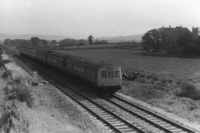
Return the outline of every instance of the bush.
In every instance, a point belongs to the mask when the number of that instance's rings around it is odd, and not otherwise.
[[[8,70],[4,71],[4,72],[1,77],[5,79],[9,79],[8,78],[12,73],[12,71],[11,70]]]
[[[14,105],[9,106],[5,105],[2,106],[0,121],[0,131],[5,133],[9,133],[15,131],[15,132],[19,131],[17,132],[21,132],[19,133],[23,132],[28,133],[29,131],[29,121],[26,120],[21,117],[20,116],[19,112],[17,110],[16,106]],[[17,131],[16,130],[17,128]]]
[[[158,77],[156,75],[152,74],[150,75],[149,75],[145,78],[149,79],[153,79],[154,81],[158,81]]]
[[[0,68],[3,67],[3,64],[0,60]]]
[[[18,86],[16,89],[15,87],[16,90],[15,91],[17,99],[21,102],[26,102],[28,107],[32,107],[33,103],[33,99],[31,94],[31,90],[28,88],[26,87],[28,86],[22,85]]]
[[[4,92],[6,96],[5,99],[8,100],[15,100],[15,99],[21,102],[26,102],[28,107],[32,107],[33,103],[33,99],[31,94],[31,90],[25,85],[20,83],[22,82],[18,79],[16,80],[12,81],[14,82],[9,82],[7,86],[4,88]]]
[[[6,64],[12,61],[8,59],[2,61],[4,62],[2,63]]]
[[[14,124],[12,120],[13,118],[13,117],[18,120],[19,120],[19,115],[17,111],[12,109],[8,106],[4,105],[2,108],[2,112],[1,112],[2,114],[0,120],[0,128],[1,132],[2,130],[6,133],[7,132],[9,133],[11,130],[11,128],[14,128]]]
[[[175,92],[175,93],[177,96],[190,98],[195,100],[199,100],[200,98],[200,90],[197,89],[194,85],[190,83],[185,82],[181,84],[181,86],[180,90]]]
[[[138,77],[137,82],[142,83],[146,83],[146,80],[143,78],[139,78]]]

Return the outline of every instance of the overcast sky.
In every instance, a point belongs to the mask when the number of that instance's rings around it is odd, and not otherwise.
[[[200,26],[200,0],[0,0],[0,33],[23,34],[57,35],[61,35],[68,36],[76,38],[87,38],[91,33],[94,37],[117,36],[121,36],[138,34],[142,34],[153,28],[158,28],[164,26],[166,27],[170,25],[173,27],[182,25],[184,27],[188,27],[190,31],[193,25],[195,27]]]

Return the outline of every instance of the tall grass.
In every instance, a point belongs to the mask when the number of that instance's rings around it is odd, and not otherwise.
[[[200,98],[200,90],[196,88],[196,86],[192,84],[187,82],[183,82],[182,84],[181,82],[180,90],[176,91],[175,92],[175,93],[177,96],[190,98],[195,100],[199,100]]]
[[[28,107],[32,107],[33,105],[33,100],[34,100],[31,93],[32,93],[30,88],[29,88],[25,85],[21,83],[21,81],[22,83],[21,78],[18,78],[12,81],[13,82],[8,82],[7,86],[4,88],[4,92],[6,96],[5,97],[6,100],[17,100],[21,102],[26,102],[26,103]]]
[[[4,79],[8,79],[12,74],[12,71],[10,70],[5,70],[2,75],[1,77]]]

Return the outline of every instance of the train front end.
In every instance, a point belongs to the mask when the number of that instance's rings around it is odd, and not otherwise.
[[[122,82],[121,67],[117,66],[104,66],[100,68],[99,67],[98,74],[98,87],[104,92],[110,94],[114,94],[116,91],[121,89]]]

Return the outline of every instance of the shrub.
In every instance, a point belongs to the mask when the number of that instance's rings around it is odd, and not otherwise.
[[[19,111],[18,113],[17,109],[15,105],[10,106],[4,105],[2,107],[1,115],[2,114],[0,118],[0,131],[2,131],[6,133],[9,133],[13,131],[11,130],[16,131],[16,126],[17,128],[18,132],[24,132],[28,133],[29,131],[29,121],[26,120],[21,117],[20,116]]]
[[[33,99],[31,94],[31,90],[28,88],[26,87],[28,86],[22,85],[21,85],[17,87],[15,92],[16,92],[17,99],[21,102],[26,102],[28,107],[32,107],[33,103]]]
[[[161,82],[164,84],[168,83],[167,82],[167,80],[165,79],[161,79]]]
[[[5,99],[8,100],[15,100],[15,99],[21,102],[26,102],[26,103],[28,107],[32,107],[33,103],[33,99],[32,96],[31,91],[26,85],[22,84],[20,84],[21,80],[19,83],[19,80],[14,81],[16,80],[12,81],[14,82],[9,82],[7,86],[4,88],[4,92],[6,96]]]
[[[145,78],[149,79],[153,79],[154,81],[158,81],[158,77],[156,75],[152,74],[150,75],[149,75]]]
[[[8,78],[12,73],[12,71],[11,70],[8,70],[4,71],[4,72],[1,77],[5,79],[9,79]]]
[[[0,129],[4,131],[4,132],[8,132],[9,133],[10,132],[12,127],[14,127],[14,125],[12,119],[13,116],[17,116],[17,112],[16,114],[15,111],[11,110],[12,109],[8,106],[3,106],[2,110],[2,114],[0,120]]]
[[[0,68],[3,67],[3,64],[0,59]]]
[[[197,100],[200,99],[200,90],[197,89],[194,85],[190,83],[185,82],[181,84],[181,86],[180,90],[175,93],[176,95],[181,97],[185,97]]]
[[[143,78],[139,78],[138,77],[137,82],[142,83],[146,83],[146,80]]]
[[[7,59],[2,61],[4,62],[2,63],[6,64],[11,62],[11,60]]]
[[[147,76],[145,74],[141,74],[140,76],[141,78],[145,78]]]

